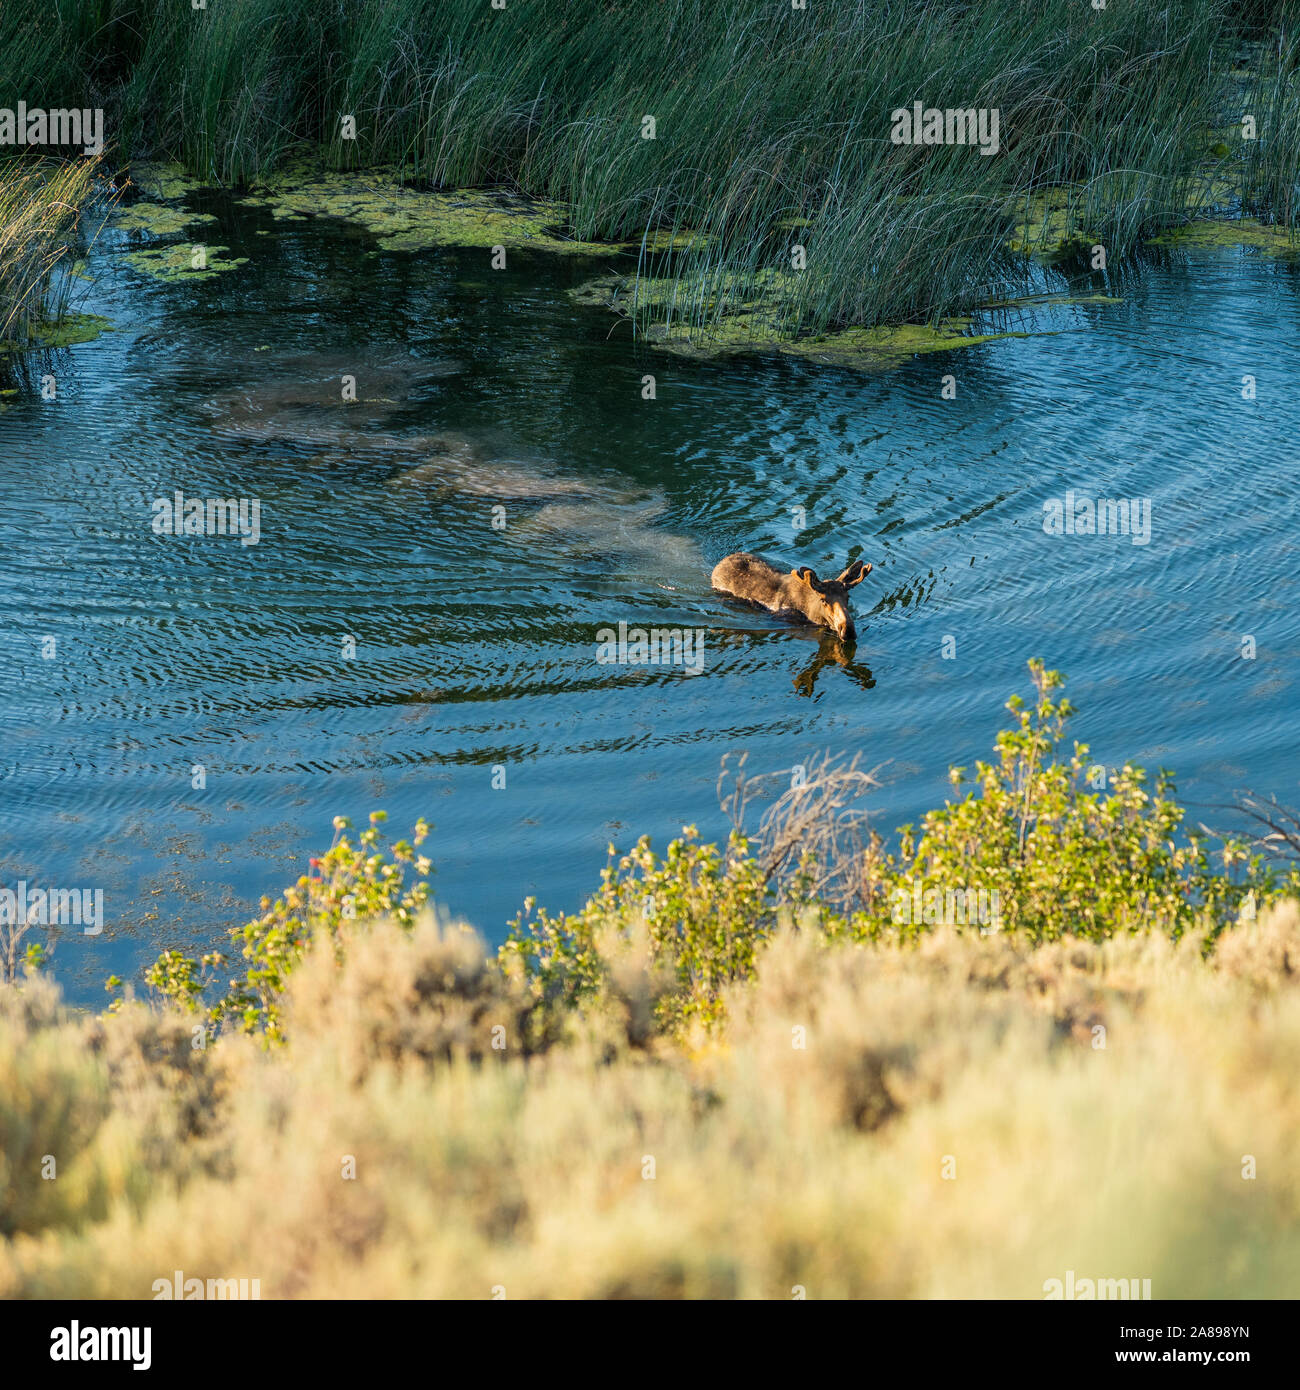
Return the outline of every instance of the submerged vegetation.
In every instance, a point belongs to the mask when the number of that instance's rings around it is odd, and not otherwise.
[[[632,245],[640,255],[623,307],[664,346],[756,344],[948,321],[942,340],[964,341],[971,311],[1037,287],[1031,258],[1086,272],[1094,244],[1113,262],[1159,232],[1213,212],[1250,212],[1266,226],[1293,227],[1300,152],[1295,7],[1286,0],[1134,0],[1100,9],[1072,0],[1018,0],[991,7],[958,0],[822,0],[801,10],[757,0],[719,7],[696,0],[614,0],[576,13],[564,0],[515,0],[499,11],[478,0],[376,0],[308,7],[300,0],[227,0],[198,11],[163,0],[57,0],[34,15],[0,17],[0,104],[105,104],[119,162],[148,157],[178,161],[196,180],[250,188],[280,215],[336,210],[370,224],[389,249],[418,249],[453,239],[494,246],[490,213],[427,190],[500,186],[532,201],[510,208],[525,245],[585,252]],[[999,113],[996,154],[969,145],[894,143],[890,113],[913,105]],[[333,167],[314,188],[300,179],[304,151]],[[393,177],[376,200],[356,171],[385,171]]]
[[[1228,843],[1220,873],[1197,842],[1174,846],[1181,810],[1130,767],[1113,773],[1104,792],[1084,790],[1087,749],[1057,756],[1069,709],[1052,674],[1036,668],[1037,700],[1021,707],[967,796],[936,813],[889,858],[853,808],[874,780],[854,765],[823,765],[774,801],[752,843],[739,831],[724,850],[684,838],[658,860],[644,843],[606,872],[602,889],[576,917],[525,916],[495,958],[472,931],[433,918],[419,841],[382,848],[379,816],[354,842],[345,823],[313,871],[239,934],[249,968],[221,1002],[204,1005],[200,966],[171,954],[150,973],[155,1003],[120,998],[102,1017],[71,1016],[39,970],[0,991],[0,1297],[149,1297],[173,1276],[258,1279],[262,1297],[1043,1297],[1066,1272],[1150,1279],[1153,1297],[1294,1297],[1300,1260],[1300,1192],[1291,1158],[1300,1137],[1300,917],[1286,882]],[[956,880],[996,886],[1005,908],[995,928],[900,918],[896,890],[909,874],[908,901]],[[738,820],[758,789],[734,768],[726,803]]]

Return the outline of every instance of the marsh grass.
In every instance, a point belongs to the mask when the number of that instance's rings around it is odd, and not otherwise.
[[[43,160],[0,163],[0,343],[21,347],[29,343],[40,328],[57,323],[67,309],[71,283],[66,273],[75,253],[83,214],[95,184],[96,161],[86,160],[72,162]]]
[[[175,156],[201,177],[235,185],[264,176],[296,141],[325,147],[336,166],[397,165],[413,180],[442,187],[503,183],[566,204],[577,238],[644,244],[643,269],[676,285],[674,296],[631,304],[634,320],[708,334],[757,295],[776,333],[817,333],[843,326],[935,322],[1023,289],[1033,276],[1025,256],[1007,248],[1017,223],[1035,225],[1049,189],[1072,189],[1064,220],[1035,248],[1058,258],[1098,241],[1116,258],[1154,228],[1196,215],[1211,199],[1204,171],[1207,132],[1222,116],[1225,73],[1244,26],[1278,23],[1286,7],[1213,0],[1133,0],[1098,11],[1075,0],[1014,0],[994,6],[951,0],[821,0],[802,11],[760,0],[717,5],[699,0],[616,0],[577,9],[565,0],[516,0],[499,12],[480,0],[369,0],[308,6],[304,0],[225,0],[198,13],[168,0],[61,0],[26,29],[0,20],[6,91],[28,96],[79,86],[106,93],[126,151]],[[912,104],[999,109],[1003,149],[990,159],[967,147],[892,145],[890,112]],[[1288,169],[1280,163],[1267,198],[1281,199]],[[794,246],[803,246],[807,267],[791,271]],[[355,118],[356,140],[343,139],[343,116]],[[656,119],[655,139],[642,139],[644,116]]]
[[[1247,209],[1263,219],[1295,230],[1300,219],[1300,5],[1291,10],[1288,22],[1258,48],[1258,66],[1246,91],[1245,108],[1255,115],[1258,128],[1257,140],[1245,143],[1246,153],[1243,202]]]

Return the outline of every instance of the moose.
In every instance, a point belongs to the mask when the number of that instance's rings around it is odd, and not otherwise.
[[[873,569],[870,563],[855,559],[834,579],[820,579],[809,566],[799,566],[785,574],[756,553],[741,552],[726,556],[712,571],[711,582],[714,589],[777,613],[801,615],[813,624],[830,629],[843,642],[854,642],[856,631],[850,609],[849,589],[859,583]]]

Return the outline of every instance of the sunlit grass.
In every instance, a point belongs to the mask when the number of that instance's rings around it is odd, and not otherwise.
[[[0,342],[24,344],[37,328],[58,320],[66,307],[68,280],[58,272],[67,267],[76,247],[76,235],[82,212],[94,185],[95,163],[87,159],[74,162],[50,161],[0,163]]]
[[[726,1027],[675,1041],[646,1030],[659,979],[636,940],[609,949],[609,984],[555,1035],[526,1051],[520,1029],[527,991],[497,974],[481,944],[460,929],[378,923],[357,928],[343,963],[322,940],[288,984],[289,1043],[267,1051],[237,1033],[196,1045],[192,1015],[134,1005],[101,1019],[69,1018],[40,979],[0,990],[0,1297],[152,1298],[154,1283],[174,1276],[259,1279],[262,1297],[511,1297],[1043,1297],[1050,1279],[1149,1278],[1153,1297],[1295,1297],[1300,1291],[1300,1185],[1293,1158],[1300,1135],[1300,918],[1292,904],[1225,935],[1207,963],[1193,943],[1143,931],[1101,943],[1067,939],[1046,945],[940,930],[916,943],[838,943],[784,929],[768,944],[754,981],[728,987]]]

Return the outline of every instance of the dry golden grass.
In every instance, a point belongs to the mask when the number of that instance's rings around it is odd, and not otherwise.
[[[6,163],[0,170],[0,341],[25,341],[34,326],[58,317],[64,305],[51,297],[51,281],[57,267],[71,256],[73,233],[92,192],[98,161],[85,159],[67,162],[48,160]]]
[[[412,933],[382,922],[357,935],[341,964],[331,943],[314,951],[288,982],[287,1045],[266,1050],[244,1035],[192,1047],[194,1018],[135,1005],[97,1020],[69,1018],[39,980],[0,991],[0,1296],[146,1297],[177,1268],[196,1278],[259,1278],[262,1297],[660,1297],[1003,1297],[1040,1298],[1049,1278],[1150,1278],[1155,1298],[1300,1295],[1300,911],[1291,903],[1226,934],[1211,959],[1155,933],[1031,948],[1006,937],[935,933],[914,946],[833,944],[787,931],[764,949],[755,981],[732,990],[725,1026],[672,1042],[647,1026],[658,989],[646,951],[623,944],[602,998],[521,1050],[529,992],[497,972],[472,934],[424,921]],[[43,1156],[56,1157],[57,1177],[41,1177]]]

